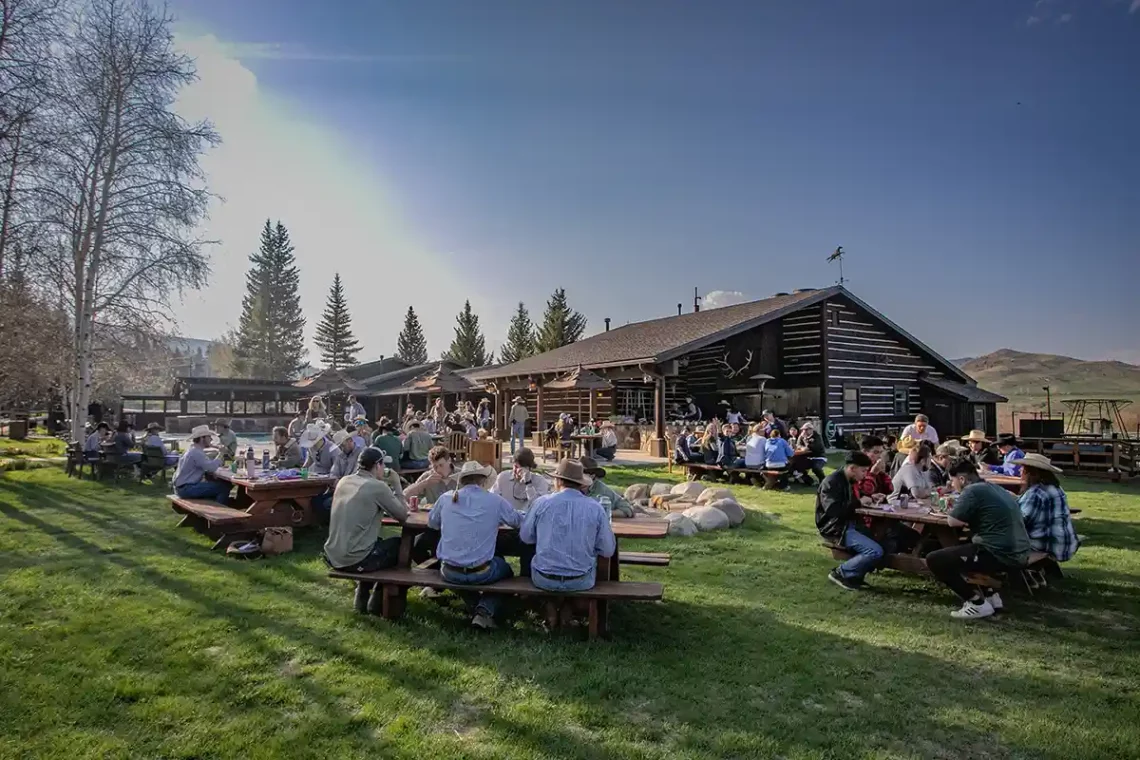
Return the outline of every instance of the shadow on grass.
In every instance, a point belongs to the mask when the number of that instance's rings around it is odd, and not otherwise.
[[[1074,526],[1078,533],[1085,538],[1084,545],[1093,546],[1101,546],[1117,549],[1140,551],[1140,524],[1118,520],[1110,520],[1093,517],[1078,516],[1074,521]]]

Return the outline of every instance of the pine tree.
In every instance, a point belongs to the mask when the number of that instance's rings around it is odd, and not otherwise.
[[[479,317],[472,312],[471,306],[468,299],[456,319],[455,336],[448,351],[443,358],[471,367],[485,366],[492,361],[494,357],[486,355],[485,340],[479,325]]]
[[[359,342],[355,339],[351,327],[351,316],[348,309],[340,276],[336,273],[326,301],[326,306],[320,322],[316,327],[315,342],[320,351],[322,362],[329,368],[335,370],[357,364],[356,354],[360,351]]]
[[[500,360],[505,363],[512,363],[533,355],[535,351],[535,339],[534,328],[524,303],[520,301],[516,312],[511,321],[508,331],[506,343],[500,348]]]
[[[573,343],[580,339],[586,327],[586,318],[580,313],[569,308],[564,289],[558,287],[548,301],[542,323],[537,327],[535,335],[535,351],[540,353]]]
[[[427,363],[428,357],[426,340],[423,333],[422,328],[413,307],[409,306],[405,319],[403,328],[398,337],[397,351],[396,356],[401,360],[411,365],[418,365]]]
[[[260,249],[250,256],[251,267],[247,275],[247,292],[243,299],[242,310],[237,332],[237,343],[234,354],[234,371],[241,376],[271,379],[292,379],[303,364],[305,356],[304,335],[305,319],[300,307],[298,270],[287,230],[279,220],[274,227],[268,219],[262,231]]]

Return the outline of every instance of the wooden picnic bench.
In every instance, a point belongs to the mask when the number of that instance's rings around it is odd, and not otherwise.
[[[687,481],[698,481],[707,476],[723,474],[729,482],[733,482],[734,477],[739,476],[742,481],[749,482],[769,490],[775,490],[780,477],[790,474],[787,470],[770,470],[755,468],[727,468],[717,465],[692,462],[694,463],[683,463],[682,467],[687,470]]]
[[[226,547],[231,541],[252,536],[258,529],[251,526],[257,524],[258,520],[250,521],[254,516],[246,511],[223,506],[212,500],[183,498],[171,493],[168,497],[173,511],[184,516],[177,527],[192,527],[215,540],[214,549]]]

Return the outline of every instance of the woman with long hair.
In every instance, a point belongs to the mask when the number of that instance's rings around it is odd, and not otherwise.
[[[1079,543],[1072,521],[1066,494],[1061,487],[1057,476],[1062,470],[1054,466],[1048,458],[1041,454],[1031,453],[1009,463],[1021,466],[1022,491],[1018,501],[1033,551],[1045,552],[1058,562],[1067,561],[1078,551]]]

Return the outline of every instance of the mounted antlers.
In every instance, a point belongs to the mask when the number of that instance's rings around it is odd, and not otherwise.
[[[739,368],[735,368],[728,362],[730,354],[726,352],[723,359],[716,360],[716,364],[724,366],[726,377],[731,379],[741,374],[750,367],[753,359],[753,351],[749,350],[746,354],[746,360]]]

